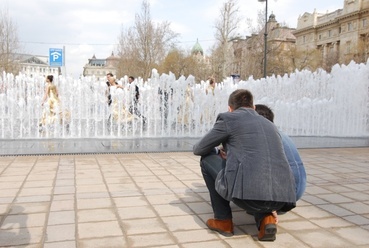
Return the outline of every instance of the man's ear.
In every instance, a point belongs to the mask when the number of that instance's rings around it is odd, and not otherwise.
[[[253,109],[256,110],[255,104],[254,106],[253,104]]]
[[[228,106],[228,110],[229,112],[233,112],[235,110],[230,106]]]

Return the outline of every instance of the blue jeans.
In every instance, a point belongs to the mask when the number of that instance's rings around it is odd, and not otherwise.
[[[230,206],[230,202],[221,197],[215,189],[215,181],[218,174],[225,167],[226,161],[218,155],[210,154],[210,155],[202,157],[200,164],[202,173],[207,187],[209,191],[210,197],[215,219],[223,220],[228,219],[232,219],[232,212]],[[238,206],[243,209],[249,214],[253,215],[255,219],[258,229],[260,226],[260,224],[263,218],[274,210],[279,210],[286,204],[282,202],[266,201],[251,200],[235,199],[231,200]]]
[[[288,136],[281,132],[279,132],[281,136],[285,154],[289,164],[295,180],[296,190],[296,201],[300,199],[305,191],[306,187],[306,172],[304,166],[297,149],[295,145],[291,139]]]

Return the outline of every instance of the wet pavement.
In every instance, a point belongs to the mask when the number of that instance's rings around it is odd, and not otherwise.
[[[278,232],[276,242],[259,242],[253,218],[237,207],[232,205],[234,215],[235,233],[234,237],[224,237],[207,229],[205,221],[213,216],[209,196],[199,168],[199,157],[189,152],[196,139],[171,139],[151,141],[145,139],[137,140],[92,140],[1,141],[1,150],[5,156],[0,156],[0,247],[62,248],[105,247],[256,247],[369,247],[369,147],[367,139],[318,138],[304,139],[294,138],[304,162],[308,176],[306,192],[295,209],[284,215],[279,216]],[[13,156],[22,152],[30,155]],[[320,144],[320,149],[311,148]]]
[[[65,154],[84,154],[97,153],[101,154],[108,153],[131,153],[154,152],[182,152],[191,151],[198,138],[152,138],[118,139],[114,138],[98,139],[90,138],[92,139],[23,139],[19,140],[15,139],[12,140],[0,139],[0,156],[5,155],[42,155]],[[300,136],[298,137],[291,137],[298,148],[328,148],[351,147],[369,147],[369,137],[358,138],[342,137],[306,137]]]

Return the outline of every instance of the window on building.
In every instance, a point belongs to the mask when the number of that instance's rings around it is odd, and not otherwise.
[[[322,35],[320,33],[319,35],[319,40],[323,39],[322,38]]]
[[[306,41],[306,36],[305,35],[301,38],[303,38],[303,43],[307,42]]]
[[[339,35],[342,31],[340,26],[338,29],[338,30]]]
[[[348,29],[348,31],[352,31],[352,24],[353,23],[349,22],[347,27]]]
[[[348,55],[351,51],[351,42],[349,41],[347,42],[346,43],[346,52]]]
[[[362,20],[362,27],[366,27],[367,25],[367,19],[366,18]]]
[[[332,35],[332,31],[330,29],[328,32],[328,37],[331,37]]]

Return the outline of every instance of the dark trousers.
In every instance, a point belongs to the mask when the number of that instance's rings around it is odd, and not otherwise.
[[[230,202],[221,197],[215,189],[215,180],[219,172],[225,167],[226,161],[218,155],[210,154],[212,155],[205,156],[201,158],[201,170],[207,187],[209,191],[210,197],[215,219],[223,220],[232,218],[232,212],[230,206]],[[264,217],[272,212],[272,211],[280,209],[286,204],[282,202],[266,201],[250,200],[236,199],[231,200],[238,206],[243,209],[249,214],[253,215],[255,219],[258,229],[261,222]]]
[[[136,102],[135,104],[130,106],[129,108],[129,112],[132,114],[134,114],[140,118],[142,118],[143,123],[145,124],[146,122],[146,117],[143,116],[137,107],[137,106]]]

